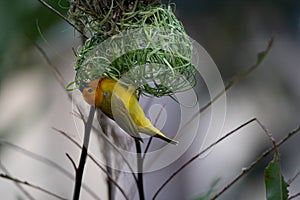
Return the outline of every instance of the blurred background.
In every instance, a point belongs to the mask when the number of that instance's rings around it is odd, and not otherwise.
[[[64,154],[68,153],[76,162],[81,151],[60,134],[56,133],[52,127],[63,130],[76,138],[77,132],[82,133],[81,123],[74,123],[73,107],[66,94],[65,89],[60,86],[45,59],[38,49],[37,44],[45,51],[53,64],[58,67],[67,84],[74,79],[74,69],[75,57],[72,49],[79,49],[81,40],[72,27],[35,0],[26,1],[16,0],[0,1],[0,118],[0,171],[48,189],[64,197],[72,198],[73,181],[51,166],[30,157],[11,144],[17,145],[56,162],[70,172],[74,172],[71,163]],[[218,67],[225,84],[235,75],[246,69],[255,63],[257,54],[265,48],[271,36],[275,38],[274,45],[262,65],[248,77],[227,93],[227,113],[223,133],[227,133],[253,117],[258,118],[271,132],[277,141],[300,124],[300,4],[299,0],[266,0],[262,1],[254,0],[237,1],[233,0],[204,1],[200,0],[173,1],[176,5],[176,14],[183,23],[188,34],[206,49]],[[158,196],[158,199],[195,199],[212,188],[213,183],[217,181],[214,191],[219,191],[245,167],[251,163],[264,150],[270,147],[271,143],[264,132],[256,123],[247,126],[220,144],[206,157],[198,160],[186,168],[170,182]],[[273,156],[269,156],[223,195],[218,199],[258,199],[265,199],[263,171]],[[171,173],[199,151],[201,132],[200,128],[199,137],[182,157],[170,166],[158,171],[145,174],[146,196],[149,200],[162,183]],[[284,175],[287,180],[295,176],[300,170],[300,157],[299,152],[300,136],[296,136],[280,148],[282,169]],[[102,199],[106,199],[106,191],[103,173],[88,161],[84,181]],[[0,178],[1,199],[27,199],[13,183]],[[54,8],[66,15],[68,3],[64,0],[59,1],[49,1]],[[299,177],[289,186],[290,194],[300,193],[300,179]],[[37,199],[56,199],[32,189],[27,189]],[[81,199],[91,199],[90,195],[83,191]],[[172,126],[172,121],[165,125]],[[94,142],[90,145],[98,145]]]

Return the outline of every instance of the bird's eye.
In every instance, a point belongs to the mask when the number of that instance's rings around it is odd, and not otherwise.
[[[104,93],[103,91],[103,94],[106,98],[109,94],[109,92],[105,91]]]
[[[90,88],[86,91],[89,93],[92,93],[93,91],[94,90]]]

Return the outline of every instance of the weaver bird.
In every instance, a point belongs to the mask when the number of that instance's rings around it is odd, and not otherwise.
[[[150,121],[146,116],[138,101],[134,86],[126,86],[122,85],[115,80],[110,78],[101,78],[92,81],[88,83],[85,87],[81,88],[82,94],[85,101],[89,104],[96,107],[101,109],[103,113],[112,119],[126,132],[132,136],[142,141],[141,137],[139,133],[143,133],[152,136],[156,137],[173,144],[177,144],[178,142],[167,137],[162,132],[152,125]]]

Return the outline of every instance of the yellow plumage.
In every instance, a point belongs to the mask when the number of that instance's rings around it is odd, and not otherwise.
[[[167,137],[156,128],[152,124],[150,121],[145,115],[143,110],[138,102],[134,87],[130,86],[126,87],[118,83],[114,80],[109,78],[100,78],[92,81],[88,83],[88,86],[82,89],[82,93],[85,100],[88,104],[93,105],[101,109],[107,116],[116,121],[117,124],[126,132],[132,136],[141,140],[140,132],[152,136],[162,139],[173,144],[179,143]]]

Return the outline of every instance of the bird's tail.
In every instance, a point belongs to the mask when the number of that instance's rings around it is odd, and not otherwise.
[[[153,136],[161,139],[169,143],[176,145],[178,144],[178,141],[174,140],[171,139],[163,135],[157,134]]]
[[[166,136],[160,131],[156,128],[154,126],[150,125],[151,126],[143,127],[140,131],[140,132],[156,137],[161,139],[169,143],[176,145],[178,144],[178,141],[170,139],[170,138]]]

